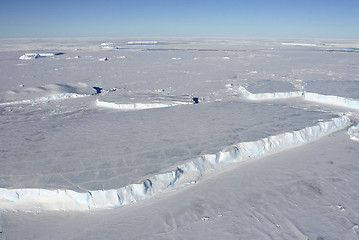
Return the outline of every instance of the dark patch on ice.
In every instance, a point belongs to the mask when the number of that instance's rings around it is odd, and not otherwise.
[[[97,86],[93,87],[96,91],[96,94],[100,94],[103,88],[99,87],[95,87]]]
[[[322,195],[322,192],[321,188],[313,183],[305,183],[309,189],[313,192],[317,194]]]
[[[151,190],[152,185],[152,181],[150,179],[146,179],[148,180],[144,181],[144,183],[143,183],[145,188],[145,192],[147,192],[150,188]]]

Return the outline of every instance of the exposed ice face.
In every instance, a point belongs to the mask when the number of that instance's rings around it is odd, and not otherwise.
[[[348,98],[330,95],[325,95],[316,93],[306,92],[303,87],[303,91],[289,92],[285,92],[263,93],[258,93],[254,94],[249,92],[245,87],[239,85],[238,91],[243,97],[249,100],[260,101],[276,100],[294,98],[301,98],[307,101],[335,106],[343,107],[345,108],[359,110],[359,100],[355,99]]]
[[[119,104],[108,102],[98,101],[97,99],[97,106],[108,108],[124,110],[142,110],[147,109],[160,108],[171,107],[179,105],[180,103],[143,103],[123,104]],[[185,103],[182,103],[182,104],[186,104]],[[187,104],[189,104],[190,103],[186,103]]]

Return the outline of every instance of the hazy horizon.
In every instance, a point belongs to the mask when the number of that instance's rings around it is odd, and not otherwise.
[[[355,39],[359,37],[359,30],[356,26],[359,22],[359,2],[353,0],[337,1],[310,1],[292,2],[276,0],[272,1],[214,1],[186,1],[176,2],[157,0],[149,2],[141,0],[132,2],[111,0],[103,1],[72,1],[66,0],[61,2],[36,0],[32,1],[19,0],[11,1],[5,0],[0,10],[0,38],[40,38],[77,37],[129,37],[136,38],[147,37],[180,38],[184,37],[201,38],[207,37],[215,38],[316,38]]]

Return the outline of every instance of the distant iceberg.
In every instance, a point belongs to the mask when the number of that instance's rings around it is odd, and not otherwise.
[[[131,41],[126,43],[129,45],[155,45],[159,43],[156,41]]]
[[[40,57],[40,55],[35,53],[26,53],[18,58],[21,60],[29,60],[36,59]]]
[[[41,57],[45,57],[54,56],[57,54],[51,53],[26,53],[18,58],[21,60],[29,60],[36,59]]]

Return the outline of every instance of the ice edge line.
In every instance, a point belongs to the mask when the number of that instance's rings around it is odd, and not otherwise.
[[[242,162],[250,159],[251,157],[260,156],[273,151],[306,143],[349,126],[352,123],[348,116],[344,115],[325,122],[320,122],[316,125],[298,130],[267,137],[256,141],[246,142],[241,142],[225,148],[215,154],[209,154],[198,157],[179,166],[174,170],[167,173],[158,174],[136,184],[130,184],[119,189],[101,190],[90,191],[82,193],[70,190],[26,189],[12,189],[0,188],[0,203],[9,203],[22,202],[26,203],[28,199],[33,203],[39,203],[54,210],[62,209],[64,204],[69,203],[76,204],[73,210],[96,209],[114,208],[119,207],[150,198],[158,192],[162,192],[175,186],[182,186],[196,182],[207,172],[229,163]]]

